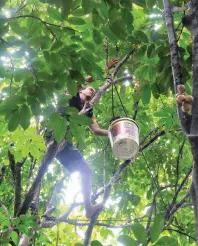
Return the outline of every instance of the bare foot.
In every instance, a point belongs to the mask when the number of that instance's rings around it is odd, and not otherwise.
[[[100,204],[102,203],[92,206],[91,207],[87,212],[86,210],[86,215],[87,219],[89,219],[99,210],[103,208],[104,204]]]

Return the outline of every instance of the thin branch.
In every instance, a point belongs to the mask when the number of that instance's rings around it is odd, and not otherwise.
[[[149,231],[152,217],[153,211],[156,205],[156,199],[158,195],[159,195],[162,190],[169,188],[171,188],[171,186],[166,186],[164,187],[159,187],[157,191],[154,196],[150,211],[150,215],[149,213],[147,224],[146,227],[146,231]]]
[[[137,115],[138,111],[138,107],[139,101],[138,101],[134,103],[133,107],[134,111],[133,120],[136,120]]]
[[[176,201],[179,193],[185,184],[192,172],[192,168],[191,167],[183,180],[175,193],[175,194],[170,205],[168,210],[167,211],[165,216],[165,220],[168,220],[174,212],[176,212],[177,209],[184,203],[186,199],[189,195],[188,192],[184,199],[182,199],[182,201],[178,204],[176,204]]]
[[[137,49],[133,49],[130,53],[125,56],[116,66],[112,75],[113,80],[117,74],[119,70],[123,65],[135,51]]]
[[[185,138],[179,149],[179,152],[177,158],[176,173],[176,178],[175,189],[177,189],[179,177],[179,166],[180,160],[182,156],[184,146],[185,142],[186,139]]]
[[[114,81],[114,84],[117,84],[124,81],[128,80],[129,81],[133,81],[133,76],[125,76],[121,77]]]
[[[146,148],[161,136],[163,136],[165,133],[164,129],[163,131],[162,131],[158,133],[152,138],[151,138],[149,142],[144,145],[140,147],[141,151],[145,149]]]
[[[7,18],[0,18],[0,22],[1,20],[6,21],[11,21],[15,19],[24,18],[32,18],[38,20],[43,23],[50,32],[55,39],[56,37],[56,35],[54,33],[48,26],[52,26],[60,28],[64,28],[78,32],[74,29],[69,27],[67,27],[60,25],[55,24],[47,22],[36,16],[28,15],[22,15],[20,16],[13,17]]]
[[[179,230],[174,229],[170,228],[166,228],[163,230],[173,231],[186,236],[195,241],[196,241],[196,239],[188,234]]]
[[[174,6],[172,8],[172,12],[183,12],[189,9],[190,7],[190,2],[187,3],[183,6],[182,7]]]

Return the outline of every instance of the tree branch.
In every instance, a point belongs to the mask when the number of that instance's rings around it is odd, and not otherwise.
[[[34,197],[36,190],[41,182],[44,175],[49,165],[52,161],[53,159],[56,155],[57,154],[59,145],[54,141],[47,149],[46,154],[45,154],[40,166],[36,177],[34,180],[32,185],[30,189],[26,195],[23,203],[18,213],[17,214],[18,216],[22,214],[25,214],[29,208],[32,201]]]
[[[166,25],[168,30],[168,34],[170,46],[171,63],[174,83],[175,94],[179,93],[178,92],[177,88],[179,84],[182,84],[182,78],[180,62],[179,57],[179,51],[177,43],[176,35],[175,33],[173,21],[172,10],[169,0],[163,0],[164,6],[164,13]],[[181,109],[181,105],[177,105],[177,112],[183,132],[186,136],[190,131],[190,121],[188,115],[183,113]]]
[[[190,2],[186,3],[183,7],[173,6],[172,8],[172,12],[184,12],[186,10],[190,8]]]
[[[6,166],[2,166],[0,172],[0,186],[1,184],[5,173],[6,167]]]
[[[182,156],[184,146],[185,142],[186,139],[185,138],[179,149],[178,157],[177,158],[176,172],[176,176],[175,191],[176,191],[178,185],[179,175],[179,166],[180,160]]]
[[[48,27],[51,26],[52,26],[60,28],[64,28],[78,32],[76,30],[72,28],[59,25],[58,25],[44,21],[40,18],[36,16],[28,15],[20,15],[22,16],[17,16],[9,18],[0,18],[0,22],[1,20],[6,21],[11,21],[15,19],[24,18],[32,18],[38,20],[44,24],[48,31],[50,31],[50,32],[55,39],[56,37],[56,36],[53,31]]]
[[[152,138],[151,138],[149,142],[144,145],[140,147],[141,152],[142,151],[146,148],[161,136],[163,136],[165,133],[164,129],[163,131],[162,131],[158,133]]]
[[[189,237],[189,238],[194,240],[195,242],[196,240],[196,239],[188,234],[183,232],[182,231],[170,228],[166,228],[163,230],[173,231],[186,236]]]

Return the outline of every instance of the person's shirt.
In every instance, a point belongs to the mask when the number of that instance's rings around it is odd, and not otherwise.
[[[76,95],[69,99],[68,104],[70,107],[74,107],[80,112],[83,108],[83,104],[80,97],[79,93],[79,91]],[[67,117],[68,116],[64,113],[65,107],[58,107],[57,111],[61,113],[62,115]],[[91,118],[92,118],[93,114],[93,110],[92,108],[88,110],[85,115]]]

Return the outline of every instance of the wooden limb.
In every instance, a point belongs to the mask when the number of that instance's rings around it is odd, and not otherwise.
[[[172,12],[172,9],[169,0],[163,0],[164,6],[164,10],[165,22],[167,27],[169,40],[170,46],[171,63],[172,67],[173,78],[174,82],[175,94],[179,94],[177,88],[179,84],[182,84],[182,78],[180,62],[179,57],[179,51],[177,43],[176,34],[174,28]],[[188,117],[183,113],[181,109],[181,105],[177,105],[177,112],[180,122],[181,127],[185,136],[189,133],[190,127],[190,122]]]
[[[14,155],[9,151],[8,150],[8,155],[10,167],[12,173],[14,184],[14,215],[15,217],[17,213],[21,204],[21,167],[25,161],[21,163],[15,163]]]
[[[135,49],[133,49],[130,53],[125,56],[116,66],[112,75],[113,80],[116,76],[119,70],[123,65],[135,51]]]
[[[48,166],[49,166],[53,159],[56,155],[58,151],[58,145],[55,141],[50,145],[49,145],[40,166],[36,177],[30,189],[26,195],[23,203],[18,213],[17,214],[18,216],[27,212],[34,197],[36,190],[41,182],[44,175],[47,170]]]
[[[0,172],[0,186],[3,180],[4,174],[5,174],[6,166],[2,166]]]

